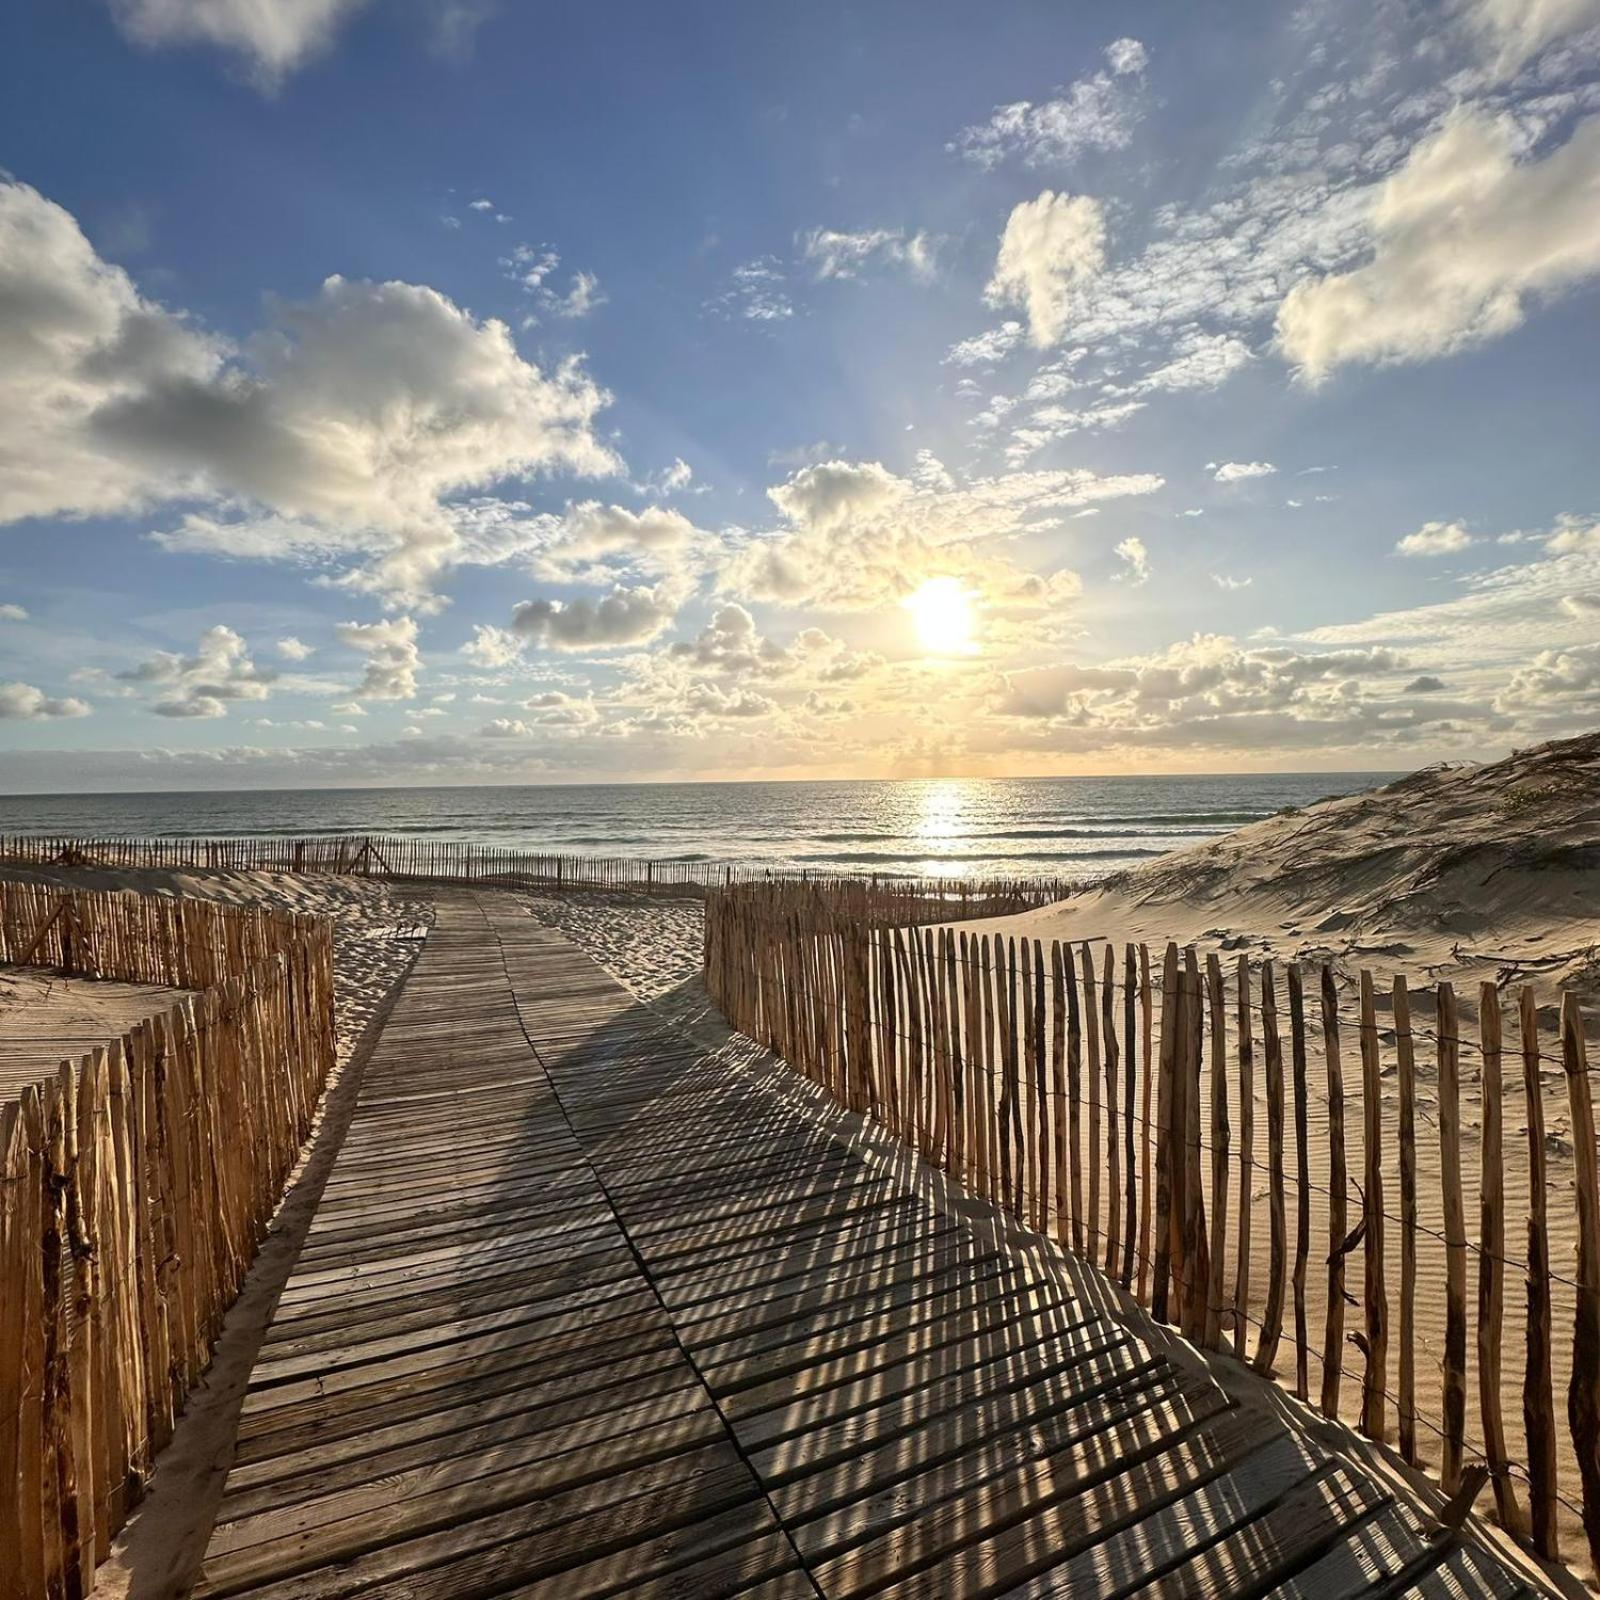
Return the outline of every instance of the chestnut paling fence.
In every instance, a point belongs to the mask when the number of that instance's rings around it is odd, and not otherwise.
[[[313,873],[403,881],[490,884],[701,895],[711,888],[750,882],[825,883],[864,915],[988,915],[1046,903],[1070,892],[1076,885],[1067,879],[870,877],[860,878],[749,868],[705,862],[538,852],[452,841],[421,840],[374,835],[160,839],[86,838],[19,835],[0,837],[0,861],[26,866],[182,869]]]
[[[0,883],[0,960],[76,975],[169,985],[193,992],[0,1106],[0,1597],[82,1596],[171,1433],[176,1412],[201,1372],[301,1148],[334,1058],[331,931],[325,920],[192,901]]]
[[[1600,1549],[1600,1190],[1583,1018],[1572,995],[1545,1011],[1530,988],[1503,994],[1492,982],[1459,1002],[1449,983],[1413,992],[1399,975],[1390,981],[1189,949],[1051,942],[860,916],[819,885],[734,885],[707,896],[706,984],[731,1023],[965,1183],[1084,1257],[1199,1345],[1280,1375],[1299,1398],[1386,1441],[1468,1503],[1487,1476],[1499,1522],[1546,1557]]]

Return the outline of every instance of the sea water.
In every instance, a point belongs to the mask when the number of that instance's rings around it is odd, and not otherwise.
[[[28,796],[0,796],[0,833],[147,838],[383,834],[534,850],[866,874],[1096,876],[1221,834],[1278,812],[1374,786],[1394,774],[1353,772],[1304,774],[454,787]]]

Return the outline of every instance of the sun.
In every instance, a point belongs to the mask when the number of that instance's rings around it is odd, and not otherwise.
[[[974,617],[971,597],[959,579],[946,576],[927,579],[903,601],[913,618],[919,640],[925,652],[932,655],[957,655],[973,653],[976,648],[973,638]]]

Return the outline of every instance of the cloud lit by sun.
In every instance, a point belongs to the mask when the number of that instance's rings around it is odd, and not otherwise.
[[[974,615],[971,597],[959,578],[946,576],[927,579],[903,603],[910,613],[922,648],[928,655],[947,656],[974,654],[977,648],[974,638]]]

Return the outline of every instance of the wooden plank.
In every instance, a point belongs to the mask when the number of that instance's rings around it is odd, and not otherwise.
[[[1485,1458],[1492,1476],[1500,1524],[1515,1537],[1524,1538],[1526,1533],[1509,1474],[1509,1460],[1501,1402],[1501,1389],[1505,1243],[1503,1140],[1502,1030],[1499,988],[1487,980],[1480,985],[1479,1026],[1482,1073],[1481,1082],[1482,1138],[1480,1165],[1480,1220],[1478,1266],[1478,1375]]]
[[[1272,1373],[1281,1335],[1287,1258],[1287,1247],[1284,1179],[1284,1075],[1273,963],[1267,960],[1261,966],[1260,985],[1263,1042],[1266,1070],[1268,1123],[1269,1255],[1267,1293],[1253,1366],[1262,1373]]]
[[[1567,1081],[1575,1157],[1575,1182],[1578,1228],[1576,1309],[1568,1411],[1582,1489],[1582,1519],[1591,1559],[1600,1567],[1600,1171],[1597,1167],[1596,1134],[1582,1016],[1574,993],[1569,989],[1563,996],[1561,1016],[1562,1060]]]
[[[1459,1485],[1463,1461],[1466,1397],[1467,1324],[1466,1319],[1466,1239],[1460,1151],[1459,1022],[1454,988],[1445,982],[1438,986],[1438,1096],[1441,1161],[1440,1167],[1446,1258],[1446,1328],[1443,1361],[1443,1431],[1440,1479],[1447,1492],[1453,1493]]]
[[[1331,967],[1321,967],[1320,996],[1328,1104],[1329,1172],[1327,1285],[1320,1408],[1324,1416],[1338,1418],[1341,1383],[1344,1333],[1347,1199],[1343,1077],[1337,992]]]
[[[1360,1042],[1363,1078],[1364,1238],[1363,1296],[1365,1317],[1364,1368],[1361,1427],[1366,1436],[1380,1441],[1386,1437],[1386,1409],[1388,1314],[1384,1254],[1385,1230],[1382,1155],[1382,1086],[1372,974],[1364,968],[1360,975]]]
[[[1403,1458],[1414,1467],[1420,1461],[1417,1436],[1418,1418],[1415,1382],[1417,1238],[1416,1072],[1407,983],[1403,976],[1395,976],[1392,992],[1392,1009],[1396,1038],[1401,1246],[1398,1375],[1399,1446]]]
[[[1537,1551],[1550,1560],[1559,1557],[1558,1517],[1557,1432],[1553,1395],[1552,1324],[1544,1112],[1537,1008],[1532,986],[1523,986],[1519,998],[1519,1024],[1523,1066],[1524,1108],[1527,1123],[1528,1199],[1526,1239],[1527,1349],[1523,1389],[1523,1411],[1530,1489],[1530,1536]]]

